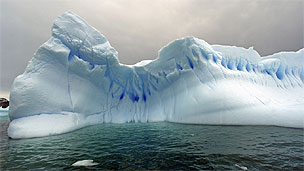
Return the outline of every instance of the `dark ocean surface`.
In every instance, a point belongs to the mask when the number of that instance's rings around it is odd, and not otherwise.
[[[157,170],[225,170],[229,169],[236,170],[246,169],[251,170],[304,170],[304,140],[303,129],[298,129],[268,126],[222,126],[200,125],[188,125],[163,122],[157,123],[102,124],[88,127],[70,133],[54,136],[39,138],[15,140],[9,139],[6,131],[9,123],[8,116],[0,116],[0,170],[98,170],[113,169],[132,170],[137,169],[146,170],[146,169]],[[70,166],[77,161],[90,159],[99,164],[94,166],[84,167],[76,167]]]

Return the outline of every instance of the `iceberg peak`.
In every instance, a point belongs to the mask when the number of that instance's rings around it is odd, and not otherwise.
[[[77,56],[83,60],[88,62],[93,65],[98,64],[105,64],[109,58],[113,63],[118,63],[117,55],[117,51],[113,48],[105,37],[99,31],[92,27],[88,24],[82,18],[70,11],[69,11],[57,17],[54,23],[52,29],[52,36],[58,39],[66,46],[71,50],[71,55],[70,53],[69,59],[73,58],[73,54]]]

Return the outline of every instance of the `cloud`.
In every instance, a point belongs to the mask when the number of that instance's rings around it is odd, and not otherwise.
[[[267,55],[281,51],[297,50],[303,47],[303,1],[297,0],[259,0],[255,1],[231,0],[137,0],[130,1],[126,0],[90,0],[86,1],[76,0],[28,0],[24,1],[12,0],[1,0],[1,54],[0,58],[1,66],[0,73],[1,77],[0,82],[1,91],[8,91],[14,78],[23,72],[28,62],[40,45],[49,39],[51,26],[55,18],[67,10],[71,10],[81,16],[90,24],[99,30],[106,36],[112,45],[119,53],[119,58],[122,63],[133,64],[144,59],[155,59],[160,48],[175,39],[191,35],[205,40],[211,44],[233,45],[247,47],[253,46],[262,55]]]

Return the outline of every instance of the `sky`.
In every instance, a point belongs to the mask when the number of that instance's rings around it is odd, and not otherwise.
[[[104,35],[118,52],[118,57],[121,63],[128,64],[134,64],[145,59],[155,59],[161,47],[176,39],[188,36],[194,36],[204,40],[211,44],[232,45],[248,48],[253,46],[262,57],[281,51],[296,51],[303,48],[304,40],[303,36],[304,28],[304,0],[85,0],[0,0],[0,97],[8,98],[11,85],[15,77],[23,73],[28,62],[39,47],[50,38],[52,24],[56,17],[69,10],[79,15]]]

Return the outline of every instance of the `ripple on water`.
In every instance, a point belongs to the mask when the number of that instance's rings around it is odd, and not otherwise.
[[[16,140],[8,139],[6,131],[9,122],[8,119],[0,119],[1,134],[0,147],[0,170],[18,170],[22,169],[43,170],[81,170],[81,168],[70,166],[74,163],[80,160],[86,160],[90,159],[99,164],[95,166],[89,166],[88,169],[127,169],[132,170],[136,169],[181,170],[203,170],[220,169],[218,170],[231,169],[236,170],[238,165],[246,167],[250,170],[261,170],[270,169],[274,170],[283,169],[303,169],[304,165],[304,154],[303,129],[295,129],[266,126],[219,126],[197,125],[188,125],[169,123],[152,123],[142,124],[138,123],[132,124],[104,124],[87,127],[71,133],[54,136],[40,138]]]

